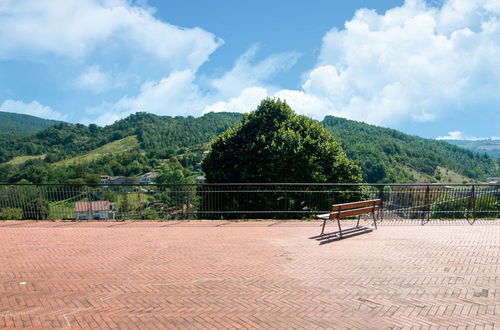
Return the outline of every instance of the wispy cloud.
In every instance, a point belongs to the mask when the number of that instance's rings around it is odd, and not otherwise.
[[[25,102],[9,99],[3,102],[0,106],[0,111],[31,115],[34,116],[48,119],[61,120],[67,120],[67,115],[58,112],[54,110],[50,107],[41,104],[36,100],[29,103],[23,103]]]
[[[260,61],[256,61],[255,59],[259,49],[259,45],[253,45],[243,54],[237,60],[232,69],[225,73],[220,77],[211,80],[210,84],[217,92],[221,97],[228,96],[233,96],[247,88],[253,86],[263,86],[267,83],[279,73],[288,70],[295,65],[300,55],[295,52],[288,52],[273,54]]]
[[[74,84],[76,88],[90,91],[94,93],[101,94],[113,89],[124,86],[126,82],[125,83],[125,78],[121,75],[114,76],[110,72],[106,72],[102,71],[98,65],[91,65],[86,68],[75,80]]]
[[[219,76],[209,79],[204,82],[208,88],[202,88],[197,80],[197,71],[188,70],[176,71],[158,81],[149,81],[144,83],[136,95],[123,97],[115,102],[104,102],[99,106],[87,109],[89,114],[102,113],[96,120],[99,125],[107,124],[137,111],[145,111],[162,115],[201,115],[202,113],[227,111],[236,112],[247,112],[255,108],[261,100],[270,94],[269,90],[278,89],[266,84],[269,79],[280,72],[285,71],[295,64],[298,57],[297,53],[287,53],[273,54],[259,61],[255,60],[258,47],[254,45],[240,57],[231,69]]]

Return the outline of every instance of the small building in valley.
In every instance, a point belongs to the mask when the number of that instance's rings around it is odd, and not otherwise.
[[[109,184],[110,176],[106,175],[101,175],[100,178],[100,184],[106,185]]]
[[[488,183],[492,184],[496,184],[500,183],[500,177],[489,177],[488,179]]]
[[[129,183],[130,180],[126,177],[122,176],[113,176],[109,178],[109,184],[114,185],[126,184]]]
[[[115,218],[115,204],[111,202],[107,201],[93,201],[89,202],[85,201],[83,202],[76,202],[75,205],[76,220],[105,220],[109,219],[114,220]]]
[[[139,184],[149,184],[153,183],[156,177],[157,177],[157,173],[153,172],[149,172],[145,174],[140,178]]]

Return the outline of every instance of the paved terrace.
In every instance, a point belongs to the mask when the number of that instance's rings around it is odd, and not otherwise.
[[[321,328],[455,327],[471,329],[500,327],[500,221],[478,221],[473,227],[464,222],[432,222],[424,226],[408,223],[387,222],[371,233],[321,245],[309,238],[321,230],[316,222],[214,222],[210,221],[170,222],[0,222],[0,327],[71,328]]]

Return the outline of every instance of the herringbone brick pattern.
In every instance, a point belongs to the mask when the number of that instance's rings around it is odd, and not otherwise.
[[[338,328],[500,328],[500,221],[481,222],[471,227],[460,222],[432,223],[428,226],[391,222],[387,222],[371,233],[322,245],[309,237],[319,233],[318,222],[204,222],[0,222],[0,328]]]

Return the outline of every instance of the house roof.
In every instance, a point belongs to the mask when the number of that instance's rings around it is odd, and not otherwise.
[[[101,211],[106,211],[110,210],[110,206],[115,204],[108,201],[94,201],[90,202],[76,202],[75,205],[75,211],[78,212],[82,212]]]
[[[120,176],[112,176],[108,178],[110,179],[108,180],[114,181],[112,180],[117,180],[121,179],[126,180],[127,178],[128,177]]]

